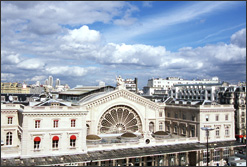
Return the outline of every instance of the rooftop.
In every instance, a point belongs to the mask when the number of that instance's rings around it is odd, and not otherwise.
[[[8,159],[1,158],[1,166],[17,166],[48,165],[52,165],[65,163],[88,162],[93,161],[104,160],[123,159],[127,157],[136,157],[147,156],[160,155],[168,153],[184,152],[189,151],[194,151],[204,149],[206,149],[206,142],[205,144],[199,143],[188,143],[184,144],[180,144],[160,146],[144,147],[134,148],[118,149],[95,151],[90,152],[81,154],[75,154],[55,156],[34,157],[32,158],[6,158]],[[228,141],[226,142],[219,142],[211,143],[213,146],[213,144],[217,144],[216,148],[233,146],[238,147],[247,146],[242,143],[240,143],[236,141]],[[211,145],[209,145],[209,148],[211,148]]]

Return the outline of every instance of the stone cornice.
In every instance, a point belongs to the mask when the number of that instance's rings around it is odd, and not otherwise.
[[[86,115],[88,114],[83,112],[75,113],[76,112],[70,113],[69,111],[66,113],[23,113],[23,115],[28,116],[53,116],[51,117],[56,116],[72,116],[73,115],[78,116],[82,115]]]
[[[157,104],[136,94],[127,90],[116,90],[112,92],[103,97],[101,97],[97,99],[91,101],[84,104],[81,104],[86,106],[86,109],[91,109],[89,108],[95,107],[101,104],[103,104],[112,100],[116,99],[120,97],[123,97],[132,101],[138,103],[142,105],[147,106],[152,109],[159,110],[160,108],[161,107]]]

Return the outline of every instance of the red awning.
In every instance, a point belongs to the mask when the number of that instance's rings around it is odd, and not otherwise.
[[[72,140],[76,140],[76,136],[74,135],[73,135],[69,138]]]
[[[40,141],[41,141],[40,137],[35,137],[34,140],[35,142]]]
[[[52,140],[58,141],[59,139],[59,137],[58,136],[54,136]]]
[[[243,135],[235,135],[235,137],[239,138],[243,138]]]

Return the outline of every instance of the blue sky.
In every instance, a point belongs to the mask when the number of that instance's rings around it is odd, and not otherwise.
[[[43,84],[46,78],[50,75],[61,80],[62,84],[68,83],[71,87],[78,85],[98,85],[99,81],[103,81],[108,85],[115,86],[115,75],[120,75],[124,78],[139,78],[139,89],[147,84],[148,79],[159,77],[167,78],[171,76],[180,77],[185,79],[202,78],[210,79],[215,76],[219,77],[221,81],[226,81],[233,83],[246,80],[246,2],[242,1],[143,1],[67,1],[36,1],[25,1],[21,2],[1,2],[1,58],[1,82],[24,81],[31,84],[38,80]]]

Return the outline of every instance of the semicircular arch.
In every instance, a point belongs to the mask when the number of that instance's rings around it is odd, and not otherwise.
[[[118,133],[133,132],[131,133],[138,132],[142,133],[143,128],[142,125],[143,127],[142,121],[139,115],[133,108],[128,106],[129,105],[124,105],[118,104],[120,105],[115,105],[111,107],[108,108],[101,116],[98,122],[98,129],[97,127],[98,134],[111,134]]]

